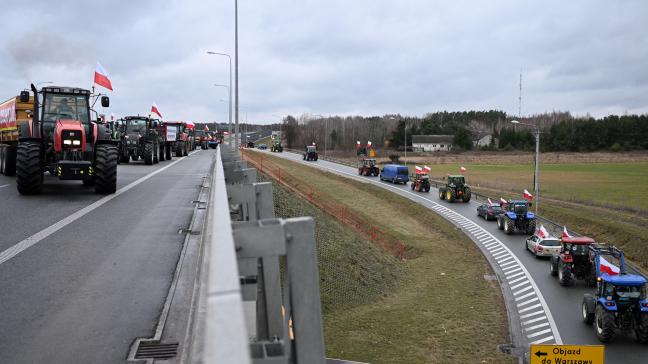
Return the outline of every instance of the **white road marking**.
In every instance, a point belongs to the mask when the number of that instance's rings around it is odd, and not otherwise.
[[[538,336],[551,332],[551,329],[547,329],[531,334],[527,335],[528,338],[532,338]]]
[[[509,284],[513,284],[523,280],[527,279],[526,276],[521,276],[523,277],[519,277],[513,280],[509,280]]]
[[[519,312],[517,313],[522,313],[536,308],[541,307],[541,304],[536,304],[517,311]]]
[[[516,277],[523,276],[525,278],[527,278],[524,272],[522,271],[520,272],[506,277],[507,280],[509,280]]]
[[[532,286],[528,285],[528,286],[519,290],[515,292],[514,291],[514,296],[516,296],[520,294],[521,293],[525,292],[529,290],[532,290]],[[513,290],[513,287],[511,287],[511,290]]]
[[[327,163],[336,164],[331,162],[322,163],[318,165],[313,165],[298,159],[294,159],[282,157],[291,161],[327,170],[333,173],[349,176],[352,179],[366,183],[372,184],[388,190],[391,190],[400,194],[405,194],[413,196],[417,199],[425,200],[431,204],[433,209],[450,220],[454,220],[458,217],[462,217],[466,221],[471,221],[466,218],[430,199],[404,189],[377,181],[359,177],[355,173],[351,173],[339,170],[326,166]],[[550,325],[553,336],[546,338],[546,341],[554,339],[557,344],[562,344],[562,340],[554,319],[541,291],[526,268],[512,252],[507,246],[504,247],[511,253],[512,257],[519,265],[516,269],[509,271],[509,274],[521,269],[527,275],[532,288],[533,292],[522,296],[515,299],[516,302],[522,299],[535,294],[536,296],[522,303],[517,304],[518,308],[534,301],[539,301],[543,308],[546,314],[546,318]],[[484,229],[489,237],[503,245],[496,237]]]
[[[516,289],[525,285],[529,284],[529,282],[528,280],[524,280],[526,281],[522,282],[510,287],[512,291],[513,290]],[[508,283],[511,284],[511,282]],[[525,278],[527,277],[522,277]],[[530,285],[529,287],[531,287]]]
[[[518,265],[516,268],[505,273],[505,275],[507,278],[511,278],[509,276],[513,273],[518,271],[522,271],[522,273],[525,273],[522,270],[522,267]]]
[[[123,187],[118,190],[113,194],[104,197],[76,212],[66,217],[50,226],[19,242],[0,253],[0,265],[11,259],[32,246],[38,243],[68,225],[110,201],[138,185],[154,176],[171,167],[184,159],[179,159],[164,167],[154,171]],[[194,150],[191,154],[198,152]]]
[[[523,315],[520,316],[520,319],[524,319],[529,317],[536,316],[542,314],[544,314],[544,311],[540,310],[535,312]]]
[[[498,259],[506,255],[510,255],[507,251],[503,251],[496,254],[493,254],[493,258]]]
[[[549,326],[549,323],[547,322],[543,323],[540,323],[542,324],[532,326],[524,329],[527,332],[529,332],[539,328]]]
[[[511,258],[500,260],[498,260],[498,262],[500,266],[500,268],[503,268],[513,264],[517,264],[518,263],[514,261],[516,260],[512,260],[512,256]]]
[[[532,344],[539,344],[544,343],[548,341],[552,340],[555,338],[552,336],[550,336],[548,337],[534,341]]]
[[[8,184],[0,186],[0,188],[8,187],[10,185]]]
[[[547,317],[543,316],[541,317],[540,317],[523,322],[522,323],[523,326],[527,326],[528,324],[540,321],[546,319],[546,318]]]
[[[515,298],[516,301],[522,300],[523,299],[534,295],[535,293],[536,292],[532,292],[528,293],[519,297]]]

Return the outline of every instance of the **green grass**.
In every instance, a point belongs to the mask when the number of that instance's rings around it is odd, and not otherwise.
[[[596,206],[607,206],[640,211],[648,211],[648,163],[618,163],[542,164],[540,172],[540,196],[567,201],[579,202]],[[467,169],[465,175],[468,183],[477,187],[486,187],[506,191],[518,191],[522,194],[523,189],[527,189],[533,193],[533,166],[517,164],[499,165],[470,165],[464,165]],[[432,165],[432,177],[439,178],[449,173],[458,174],[460,165],[456,164]]]
[[[391,290],[369,302],[339,309],[331,308],[324,314],[324,330],[327,356],[373,363],[512,363],[513,359],[497,351],[497,345],[508,342],[508,323],[500,289],[496,282],[486,281],[484,275],[493,273],[486,260],[472,241],[441,217],[417,203],[380,188],[289,161],[265,156],[310,184],[313,188],[324,192],[348,208],[370,220],[372,224],[389,233],[398,236],[408,247],[411,258],[399,263],[402,273],[398,275],[398,284]],[[341,270],[332,278],[323,271],[321,280],[340,279],[349,272]],[[364,261],[363,251],[352,253],[355,261]],[[346,261],[349,257],[339,256]]]

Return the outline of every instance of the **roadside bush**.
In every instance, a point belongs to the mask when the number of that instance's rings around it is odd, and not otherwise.
[[[617,152],[621,151],[621,145],[619,143],[615,143],[611,146],[610,150],[613,152]]]
[[[400,155],[396,154],[390,154],[388,157],[393,164],[398,164],[400,160]]]

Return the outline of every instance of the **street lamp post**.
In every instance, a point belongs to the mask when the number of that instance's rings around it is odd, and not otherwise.
[[[229,96],[229,124],[228,128],[230,149],[233,147],[231,140],[232,134],[232,65],[231,56],[227,54],[223,53],[208,51],[207,53],[211,55],[218,55],[228,57],[229,61],[229,86],[219,85],[220,86],[227,87]]]
[[[514,124],[519,124],[534,127],[535,141],[536,142],[535,149],[535,161],[534,182],[535,206],[535,211],[536,215],[538,214],[539,196],[539,177],[540,155],[539,147],[540,141],[540,130],[538,126],[533,124],[523,123],[516,120],[510,121]]]

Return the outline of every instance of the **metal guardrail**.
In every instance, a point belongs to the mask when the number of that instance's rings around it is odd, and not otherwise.
[[[275,218],[271,182],[256,182],[256,171],[241,160],[237,152],[218,147],[211,187],[204,245],[203,275],[195,336],[193,360],[200,363],[285,364],[349,363],[342,360],[326,359],[323,335],[314,224],[312,217],[284,219]]]

